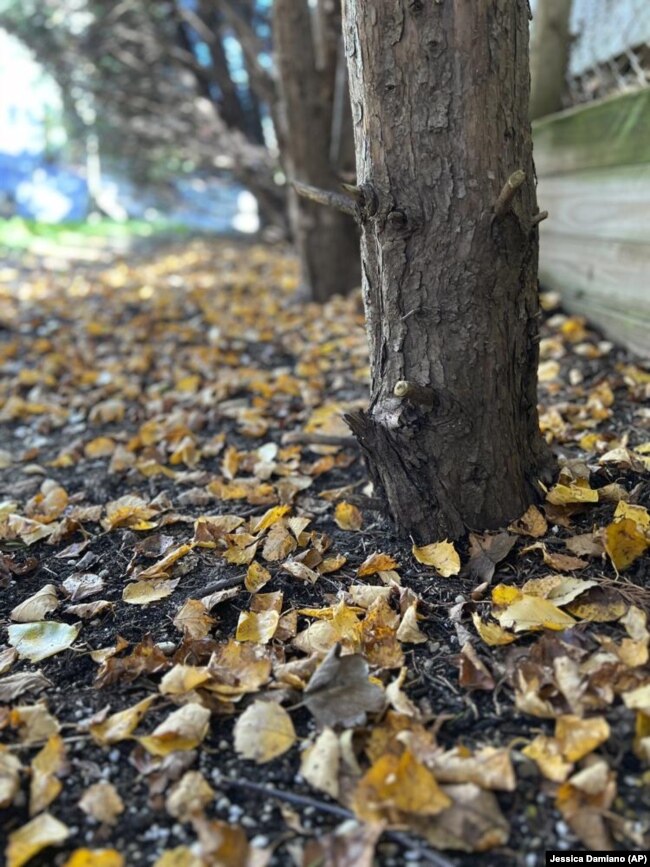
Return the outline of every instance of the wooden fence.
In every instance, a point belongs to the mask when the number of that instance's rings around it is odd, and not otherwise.
[[[567,309],[584,315],[612,339],[628,346],[644,356],[650,356],[650,89],[640,89],[543,118],[533,125],[535,163],[539,180],[538,195],[540,207],[549,211],[550,217],[540,225],[540,281],[543,287],[558,290]]]

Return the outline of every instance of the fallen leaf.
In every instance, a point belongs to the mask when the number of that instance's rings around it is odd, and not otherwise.
[[[177,750],[192,750],[203,741],[209,730],[210,711],[199,704],[191,703],[183,706],[169,715],[150,735],[137,738],[138,742],[150,753],[157,756],[166,756]]]
[[[333,726],[338,724],[349,726],[365,720],[366,712],[377,712],[383,708],[385,701],[384,693],[381,687],[369,679],[368,662],[359,654],[341,656],[340,644],[336,644],[331,649],[311,677],[303,694],[304,703],[320,724],[324,726]]]
[[[531,536],[534,538],[540,538],[547,534],[548,528],[548,524],[545,517],[536,506],[531,505],[527,510],[522,517],[508,527],[510,531],[518,534]]]
[[[587,719],[581,719],[574,715],[562,715],[556,720],[555,737],[559,744],[565,759],[570,762],[575,762],[585,757],[608,739],[610,735],[610,727],[604,717],[594,717]]]
[[[471,577],[487,582],[491,581],[495,571],[496,565],[506,557],[516,542],[516,538],[506,533],[501,534],[480,536],[471,532],[469,536],[470,544],[470,558],[468,566]]]
[[[56,588],[53,584],[47,584],[34,594],[12,609],[10,616],[11,620],[21,623],[27,623],[44,620],[47,614],[56,610],[59,603]]]
[[[30,816],[34,816],[47,808],[58,796],[64,786],[58,777],[66,767],[66,757],[65,748],[62,738],[57,734],[52,734],[45,745],[34,758],[31,765],[30,798]]]
[[[398,567],[398,562],[390,555],[383,553],[373,553],[365,559],[357,571],[358,577],[367,577],[379,572],[390,571]]]
[[[339,798],[339,768],[341,753],[339,738],[331,728],[326,727],[317,737],[312,745],[308,746],[301,755],[300,774],[316,789],[324,792],[334,799]]]
[[[421,546],[413,546],[412,551],[413,555],[417,561],[425,565],[433,566],[440,575],[444,577],[449,577],[460,573],[460,558],[452,542],[444,541]]]
[[[112,783],[104,780],[90,786],[84,793],[79,802],[80,809],[96,821],[110,826],[116,824],[119,816],[124,810],[124,804],[121,797]]]
[[[417,623],[417,600],[410,604],[404,612],[399,626],[396,633],[397,638],[400,642],[418,644],[428,641],[427,637],[420,629]]]
[[[146,713],[152,703],[156,700],[156,696],[149,696],[136,704],[112,715],[100,722],[90,723],[89,731],[94,741],[102,746],[112,745],[126,739],[130,736]]]
[[[410,815],[421,816],[433,816],[450,806],[452,801],[440,788],[431,772],[422,764],[415,757],[409,750],[405,750],[400,757],[390,753],[380,757],[369,769],[359,781],[352,796],[352,809],[362,821],[375,822],[383,820],[394,826],[407,822]]]
[[[237,641],[248,641],[263,644],[267,644],[273,637],[279,624],[280,614],[276,611],[270,610],[257,612],[251,611],[242,611],[240,613],[235,636]]]
[[[6,750],[5,746],[0,745],[0,809],[4,810],[11,806],[20,790],[20,774],[22,770],[22,766],[20,760],[14,755]]]
[[[264,567],[256,561],[253,560],[248,567],[244,584],[246,589],[250,593],[256,593],[264,587],[271,579],[271,573]]]
[[[51,846],[62,844],[69,837],[70,833],[67,826],[48,813],[42,813],[8,836],[8,844],[6,849],[7,867],[21,867],[42,850]]]
[[[30,623],[24,623],[8,627],[9,644],[15,647],[21,659],[27,659],[35,663],[68,649],[78,637],[79,627],[53,621],[41,621]]]
[[[296,739],[296,735],[290,716],[278,703],[257,700],[251,704],[238,719],[234,729],[235,751],[242,757],[254,761],[259,764],[265,763],[283,754],[292,747]]]
[[[190,822],[194,816],[202,814],[205,808],[214,800],[215,792],[199,771],[188,771],[183,776],[174,786],[168,794],[165,803],[167,812],[172,816],[182,822]]]
[[[517,637],[512,633],[507,631],[497,624],[482,621],[478,612],[472,612],[472,619],[476,630],[483,641],[490,646],[506,645],[515,641]]]
[[[335,508],[334,519],[338,527],[343,530],[354,531],[360,531],[363,524],[363,518],[358,508],[350,503],[344,501],[337,504]]]
[[[125,867],[125,862],[122,856],[114,849],[93,849],[82,848],[75,850],[62,867]]]
[[[197,639],[206,637],[217,620],[210,616],[207,608],[201,601],[194,599],[188,599],[178,611],[173,620],[173,625],[186,636]]]
[[[34,672],[26,671],[16,673],[0,679],[0,703],[9,703],[24,693],[29,692],[40,692],[53,684],[39,671]]]
[[[170,579],[159,578],[148,581],[137,581],[129,584],[124,588],[122,596],[123,601],[132,605],[145,605],[170,596],[178,585],[180,578]]]

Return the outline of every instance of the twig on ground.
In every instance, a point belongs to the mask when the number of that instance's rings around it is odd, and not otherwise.
[[[330,804],[312,797],[287,791],[240,778],[234,779],[222,775],[217,783],[226,787],[238,788],[259,794],[265,797],[293,804],[300,807],[309,807],[344,820],[358,820],[352,811],[338,805]],[[454,867],[454,864],[443,856],[424,846],[420,842],[404,832],[392,830],[386,830],[383,835],[390,840],[415,851],[420,859],[428,863],[437,865],[437,867]]]

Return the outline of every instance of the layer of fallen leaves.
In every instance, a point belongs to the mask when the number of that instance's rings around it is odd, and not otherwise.
[[[5,854],[9,867],[24,865],[40,852],[64,846],[67,867],[125,865],[125,854],[103,844],[128,816],[130,792],[103,778],[81,786],[78,806],[92,832],[74,827],[57,805],[73,771],[64,727],[48,702],[57,670],[47,660],[92,660],[97,712],[73,725],[72,736],[102,751],[107,764],[128,761],[147,782],[158,822],[180,822],[192,831],[194,843],[157,849],[155,865],[266,865],[282,840],[249,843],[244,828],[214,818],[217,792],[199,769],[197,756],[234,751],[245,773],[290,757],[316,798],[334,798],[356,822],[312,841],[295,814],[284,814],[296,864],[369,864],[385,830],[402,829],[433,848],[475,853],[506,847],[512,830],[499,793],[528,792],[516,769],[537,767],[542,792],[584,847],[647,846],[647,826],[618,813],[618,769],[605,750],[614,733],[608,714],[625,715],[633,734],[621,745],[641,786],[650,773],[650,645],[646,592],[628,576],[641,576],[650,540],[647,490],[650,444],[644,436],[650,375],[634,363],[609,365],[610,378],[598,375],[613,348],[590,333],[580,319],[555,315],[540,344],[542,433],[564,454],[560,475],[541,502],[499,533],[469,535],[469,546],[439,539],[400,548],[364,504],[371,493],[353,446],[305,443],[304,435],[346,436],[341,414],[363,402],[367,358],[358,301],[336,299],[322,309],[294,304],[295,265],[270,250],[219,247],[217,257],[198,244],[138,266],[118,265],[101,274],[37,277],[3,272],[0,302],[10,337],[1,346],[0,420],[8,434],[0,459],[7,490],[0,505],[0,582],[13,596],[0,655],[0,730],[0,808],[13,808]],[[476,714],[475,697],[489,693],[499,714],[530,720],[508,744],[484,726],[453,745],[444,735],[448,708],[414,691],[421,661],[446,659],[446,680]],[[174,641],[156,641],[151,634],[161,609],[170,614]],[[127,641],[112,624],[136,617],[142,633]],[[614,426],[617,400],[624,404],[625,421]],[[112,706],[101,701],[104,688],[120,698]],[[130,699],[130,686],[147,692],[139,701]]]

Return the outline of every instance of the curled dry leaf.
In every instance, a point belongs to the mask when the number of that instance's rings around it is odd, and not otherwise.
[[[79,627],[53,621],[39,621],[41,622],[22,623],[8,627],[9,642],[17,651],[20,658],[29,660],[35,663],[68,649],[76,639],[79,632]]]
[[[507,631],[497,624],[482,621],[480,615],[476,612],[472,612],[472,620],[477,632],[481,638],[487,645],[492,646],[506,645],[515,641],[517,637],[512,633]]]
[[[434,816],[416,819],[410,823],[412,830],[421,835],[436,849],[448,849],[480,853],[505,845],[509,836],[509,825],[502,813],[495,795],[470,782],[464,784],[440,786],[443,794],[452,801],[451,806]]]
[[[276,702],[255,700],[238,719],[234,729],[235,748],[238,754],[259,764],[267,762],[284,753],[292,747],[296,739],[295,731],[289,714]]]
[[[573,763],[565,759],[561,745],[556,738],[544,735],[539,735],[523,749],[522,753],[535,762],[543,776],[555,783],[562,783],[567,779],[573,768]]]
[[[93,595],[103,590],[105,585],[103,580],[99,575],[92,573],[74,574],[66,579],[62,585],[64,590],[69,596],[71,602],[77,602],[91,595]]]
[[[474,751],[464,747],[456,747],[448,751],[435,750],[424,758],[425,763],[432,772],[439,783],[473,783],[484,789],[507,791],[516,791],[516,777],[508,748],[497,748],[487,746]]]
[[[107,781],[101,781],[90,786],[84,793],[79,802],[79,807],[90,817],[103,824],[114,825],[117,821],[119,816],[124,810],[124,804],[114,785]]]
[[[412,551],[413,555],[417,561],[425,565],[433,566],[440,575],[444,577],[448,577],[456,575],[460,572],[460,558],[452,542],[446,541],[433,543],[423,546],[413,546]]]
[[[470,542],[470,559],[467,565],[471,576],[476,579],[487,582],[491,581],[495,571],[496,565],[506,557],[516,542],[516,538],[506,533],[500,533],[496,535],[489,535],[481,536],[470,532],[469,538]]]
[[[0,703],[8,703],[23,694],[28,692],[37,693],[53,684],[39,670],[34,672],[26,671],[13,674],[0,679]]]
[[[417,622],[417,599],[408,606],[404,612],[399,626],[395,635],[399,641],[406,643],[420,644],[427,642],[427,637],[420,629]]]
[[[314,717],[324,726],[333,726],[339,724],[349,726],[364,720],[367,712],[377,712],[382,709],[385,703],[384,691],[377,683],[370,681],[368,663],[360,654],[341,656],[341,647],[337,643],[329,651],[310,679],[304,693],[304,702]]]
[[[358,577],[367,577],[380,572],[390,571],[397,568],[399,564],[392,556],[384,553],[373,553],[363,561],[357,572]]]
[[[536,506],[531,505],[527,510],[522,517],[508,527],[510,531],[520,535],[527,535],[536,538],[541,538],[548,532],[548,524],[545,517]]]
[[[44,620],[46,615],[56,610],[59,603],[56,588],[53,584],[47,584],[34,594],[12,609],[10,617],[14,622],[25,623]]]
[[[113,714],[100,722],[90,722],[89,731],[94,741],[102,746],[112,745],[124,740],[130,736],[146,713],[152,703],[156,700],[156,696],[149,696],[131,707]]]
[[[171,713],[150,735],[137,738],[139,742],[150,754],[164,757],[175,751],[192,750],[203,741],[209,730],[210,711],[197,703],[190,703]]]

